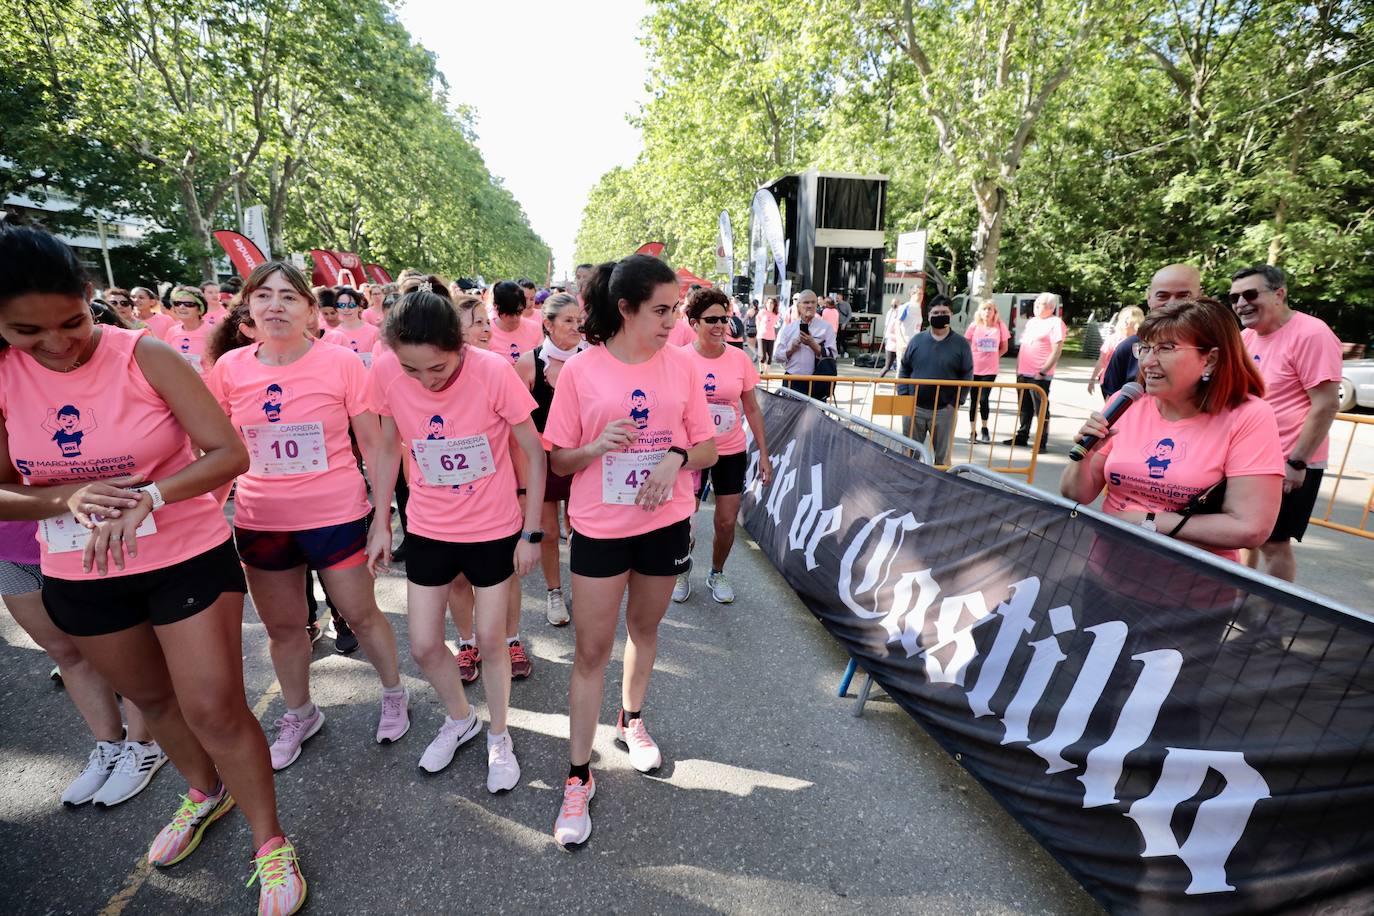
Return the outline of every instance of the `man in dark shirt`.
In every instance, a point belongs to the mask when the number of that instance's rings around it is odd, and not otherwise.
[[[971,348],[966,338],[949,330],[952,312],[949,300],[941,295],[931,301],[928,311],[928,328],[911,339],[901,360],[899,377],[938,380],[971,380],[973,368]],[[932,440],[934,462],[941,465],[948,464],[957,416],[957,408],[967,390],[956,386],[898,385],[898,395],[916,394],[914,417],[904,418],[904,428],[908,436],[923,443],[929,434]]]
[[[1201,294],[1201,277],[1198,268],[1188,264],[1172,264],[1161,269],[1152,277],[1147,298],[1147,310],[1175,300],[1197,299]],[[1139,365],[1133,351],[1138,336],[1131,336],[1118,344],[1111,357],[1101,379],[1101,391],[1105,400],[1109,400],[1126,382],[1135,380],[1139,372]]]

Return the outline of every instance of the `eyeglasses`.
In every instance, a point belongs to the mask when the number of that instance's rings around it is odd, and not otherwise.
[[[1253,288],[1243,290],[1239,293],[1233,292],[1228,294],[1229,303],[1234,307],[1242,298],[1249,303],[1254,303],[1262,293],[1262,290]]]
[[[1194,346],[1179,345],[1174,343],[1165,343],[1152,345],[1136,342],[1132,348],[1133,355],[1139,360],[1153,353],[1162,357],[1173,353],[1178,350],[1190,349],[1202,351],[1211,348],[1205,348]]]
[[[725,324],[729,322],[729,316],[704,316],[698,319],[699,321],[710,325]]]

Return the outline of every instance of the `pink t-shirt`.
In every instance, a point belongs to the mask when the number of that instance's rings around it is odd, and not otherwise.
[[[145,319],[141,319],[146,327],[150,329],[155,337],[159,339],[165,339],[168,331],[179,324],[173,317],[161,312],[153,312]]]
[[[380,334],[376,326],[365,323],[355,328],[348,328],[341,325],[337,330],[344,338],[343,346],[357,354],[366,368],[371,368],[373,348]]]
[[[488,350],[506,357],[512,366],[517,362],[522,354],[539,346],[543,338],[542,327],[539,322],[521,318],[518,326],[514,332],[504,331],[499,325],[499,319],[491,321],[491,335]]]
[[[205,351],[209,338],[213,332],[213,327],[205,321],[198,328],[188,331],[177,321],[162,338],[174,349],[203,377],[208,373]]]
[[[668,346],[680,348],[691,345],[697,338],[697,333],[691,326],[687,319],[682,318],[677,321],[669,335],[667,342]]]
[[[375,327],[380,327],[384,320],[385,316],[385,312],[380,309],[374,310],[370,307],[363,310],[361,316],[364,322]]]
[[[228,309],[221,304],[210,304],[207,312],[203,317],[204,324],[208,325],[212,328],[216,325],[229,314]]]
[[[1063,321],[1055,315],[1045,318],[1031,317],[1026,319],[1020,338],[1017,371],[1018,375],[1029,376],[1036,376],[1054,351],[1055,345],[1063,341],[1066,335],[1066,327]],[[1047,375],[1052,378],[1054,372],[1052,368]]]
[[[1115,434],[1098,448],[1106,458],[1104,469],[1107,483],[1103,511],[1115,515],[1128,511],[1177,511],[1192,498],[1226,477],[1284,475],[1284,458],[1279,446],[1278,429],[1272,407],[1264,400],[1253,396],[1237,408],[1217,414],[1198,414],[1182,421],[1169,421],[1160,416],[1155,398],[1146,395],[1125,412],[1114,425]],[[1238,550],[1216,550],[1217,554],[1238,560]]]
[[[827,308],[823,312],[818,311],[816,316],[818,320],[823,321],[831,326],[832,330],[838,333],[838,312],[836,309]]]
[[[1099,374],[1104,371],[1116,348],[1126,337],[1115,330],[1111,330],[1106,336],[1102,342],[1095,368]]]
[[[323,334],[319,339],[323,342],[350,349],[349,338],[336,328],[326,328]]]
[[[1009,339],[1009,333],[1005,325],[999,322],[994,326],[988,327],[975,323],[969,325],[965,332],[965,336],[969,342],[972,352],[973,366],[972,370],[974,375],[995,375],[999,372],[1000,346]]]
[[[714,436],[711,417],[693,359],[679,347],[665,346],[643,364],[623,364],[604,346],[594,346],[571,357],[561,370],[544,434],[558,448],[579,448],[596,440],[611,421],[629,417],[639,430],[637,441],[624,453],[609,453],[573,475],[569,511],[576,532],[598,539],[629,537],[662,528],[690,517],[695,508],[690,471],[679,472],[671,499],[649,513],[634,505],[605,501],[607,486],[602,478],[607,472],[635,466],[625,456],[664,454],[671,445],[687,449]]]
[[[364,480],[354,457],[349,437],[350,419],[366,411],[365,391],[367,373],[356,356],[344,348],[318,340],[304,356],[287,366],[269,366],[257,359],[257,344],[228,352],[212,369],[207,384],[248,446],[252,466],[237,482],[235,525],[249,530],[298,531],[352,522],[365,516],[369,509]]]
[[[1266,383],[1266,399],[1273,407],[1278,424],[1281,448],[1286,457],[1295,447],[1311,405],[1307,392],[1325,382],[1340,381],[1342,377],[1342,356],[1340,341],[1323,321],[1306,313],[1295,312],[1283,326],[1269,335],[1261,335],[1250,329],[1242,330],[1242,338]],[[1324,468],[1329,455],[1329,441],[1325,436],[1307,459],[1307,464]]]
[[[0,521],[0,560],[16,564],[35,565],[40,564],[40,548],[36,533],[39,524],[32,521]]]
[[[11,460],[27,485],[42,486],[107,479],[138,473],[155,482],[180,471],[194,460],[190,439],[162,397],[145,378],[134,356],[135,345],[147,329],[133,331],[105,326],[90,361],[68,373],[50,370],[13,348],[0,349],[0,411],[5,417]],[[219,546],[229,537],[229,529],[216,499],[208,493],[164,506],[150,516],[157,532],[140,534],[138,557],[127,557],[124,571],[110,565],[108,578],[166,568]],[[41,567],[45,575],[68,580],[100,579],[98,571],[82,572],[82,549],[53,551],[43,542]],[[45,527],[60,544],[63,531],[75,531],[76,522],[70,515],[49,520]]]
[[[764,309],[759,314],[756,323],[760,331],[760,335],[761,339],[770,340],[776,339],[780,316],[768,309]]]
[[[693,345],[680,349],[691,357],[697,369],[711,416],[719,455],[732,455],[744,451],[746,442],[741,398],[742,392],[752,390],[759,384],[759,375],[753,363],[744,351],[736,347],[726,346],[723,354],[715,358],[703,356]]]
[[[390,350],[379,359],[367,382],[368,402],[377,414],[393,417],[401,437],[409,470],[410,496],[407,511],[408,529],[431,539],[462,544],[502,539],[521,530],[522,518],[516,493],[517,485],[510,453],[511,427],[529,418],[537,403],[505,357],[467,345],[458,374],[443,391],[432,392],[406,374]],[[441,445],[428,444],[437,440],[462,440]]]

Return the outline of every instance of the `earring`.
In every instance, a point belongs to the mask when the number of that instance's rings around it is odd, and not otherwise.
[[[1209,382],[1211,377],[1210,371],[1204,371],[1201,377],[1201,382]]]

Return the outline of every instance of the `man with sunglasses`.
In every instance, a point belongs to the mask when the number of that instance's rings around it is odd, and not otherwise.
[[[1147,294],[1147,310],[1178,300],[1195,300],[1201,296],[1201,273],[1191,264],[1175,263],[1162,268],[1153,275]],[[1134,354],[1134,346],[1138,340],[1138,336],[1130,336],[1117,345],[1103,374],[1100,385],[1103,398],[1108,401],[1126,382],[1135,380],[1139,373],[1139,363]]]
[[[1262,553],[1267,573],[1294,582],[1297,567],[1290,540],[1302,540],[1316,501],[1328,455],[1328,431],[1338,410],[1342,360],[1340,341],[1323,320],[1292,309],[1288,303],[1285,273],[1277,266],[1263,265],[1240,270],[1233,277],[1228,301],[1243,325],[1242,339],[1265,381],[1267,401],[1271,404],[1278,422],[1281,449],[1286,457],[1284,493],[1276,525],[1268,541],[1257,550],[1246,551],[1246,564],[1256,569]]]

